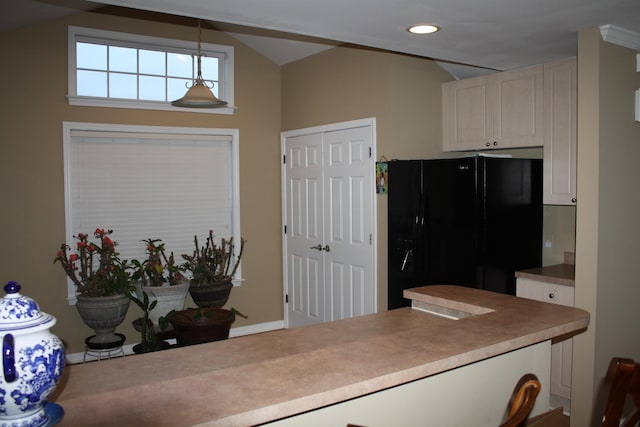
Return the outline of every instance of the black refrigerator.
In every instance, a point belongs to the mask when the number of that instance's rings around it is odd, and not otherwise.
[[[410,301],[403,298],[403,289],[432,284],[454,284],[515,295],[515,271],[542,266],[542,159],[521,159],[475,156],[455,159],[390,161],[388,167],[388,309],[410,305]]]

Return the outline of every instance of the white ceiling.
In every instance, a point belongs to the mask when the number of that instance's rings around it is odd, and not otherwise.
[[[640,0],[308,0],[103,0],[99,2],[78,0],[1,0],[0,30],[107,4],[206,19],[217,22],[217,26],[270,58],[280,65],[320,51],[339,43],[349,43],[431,58],[443,62],[452,73],[460,78],[466,77],[466,73],[480,74],[483,70],[457,65],[462,64],[494,70],[504,70],[576,55],[578,30],[609,24],[640,34]],[[418,36],[409,34],[405,28],[416,23],[432,23],[443,28],[440,32],[430,35]]]

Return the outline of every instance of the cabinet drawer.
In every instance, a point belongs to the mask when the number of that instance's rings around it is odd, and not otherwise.
[[[574,306],[574,288],[570,286],[559,285],[523,278],[518,278],[516,296],[556,304],[568,306]]]

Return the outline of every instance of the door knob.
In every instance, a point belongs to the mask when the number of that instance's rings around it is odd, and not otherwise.
[[[330,252],[330,248],[329,245],[325,245],[324,248],[321,249],[327,252]]]
[[[319,243],[318,245],[312,246],[311,245],[310,249],[315,249],[321,251],[323,250],[323,248]]]

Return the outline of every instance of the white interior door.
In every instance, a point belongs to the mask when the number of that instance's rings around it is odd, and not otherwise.
[[[373,247],[373,183],[374,163],[368,152],[371,146],[369,127],[359,127],[350,129],[333,131],[324,133],[324,240],[325,298],[327,310],[327,321],[342,319],[374,312]]]
[[[373,155],[374,121],[359,121],[283,133],[284,164],[283,169],[284,265],[286,306],[285,321],[288,327],[296,327],[376,312],[375,264],[374,159]]]
[[[287,219],[285,226],[286,251],[285,268],[286,283],[288,284],[287,300],[289,324],[297,326],[325,322],[323,252],[313,248],[321,245],[323,237],[322,188],[322,144],[323,134],[317,133],[308,135],[292,136],[286,139],[285,163],[286,175],[285,184],[286,202],[285,215]]]

